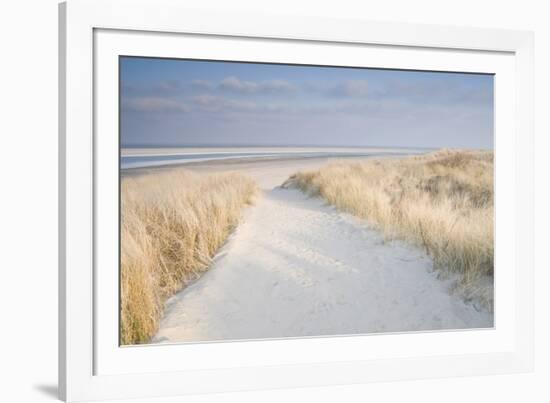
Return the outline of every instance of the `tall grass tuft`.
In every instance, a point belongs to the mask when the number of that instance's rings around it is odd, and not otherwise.
[[[283,186],[295,186],[312,195],[319,195],[341,210],[362,218],[381,231],[390,239],[398,238],[414,242],[426,250],[432,257],[436,268],[458,274],[460,286],[468,298],[478,298],[492,310],[492,282],[487,281],[493,274],[494,235],[493,230],[493,153],[480,151],[459,151],[442,150],[430,154],[399,159],[383,159],[358,162],[334,162],[314,171],[299,172],[288,179]]]
[[[157,331],[165,300],[207,269],[213,257],[237,223],[245,206],[251,203],[257,191],[255,183],[246,177],[235,173],[200,175],[182,170],[175,170],[170,172],[134,177],[123,178],[121,185],[121,344],[135,344],[147,342]]]

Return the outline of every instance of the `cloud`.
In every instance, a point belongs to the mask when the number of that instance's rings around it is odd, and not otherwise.
[[[203,94],[191,98],[193,105],[198,109],[202,111],[212,112],[233,111],[251,111],[258,110],[258,105],[253,102],[242,101],[238,100],[228,99],[218,96]]]
[[[215,86],[213,83],[207,80],[194,80],[191,82],[191,86],[196,89],[205,90],[212,90]]]
[[[442,79],[426,82],[422,82],[406,80],[393,80],[386,83],[384,87],[375,91],[374,95],[379,98],[396,99],[400,99],[408,102],[430,104],[439,104],[444,103],[448,105],[476,103],[490,104],[492,100],[492,91],[490,87],[478,85],[466,85],[461,82],[455,82]]]
[[[305,83],[302,88],[305,93],[314,94],[317,96],[322,96],[338,98],[363,98],[371,94],[369,83],[367,80],[344,80],[330,83],[317,81],[315,82],[310,81]]]
[[[448,110],[458,114],[458,107],[474,108],[493,104],[489,102],[475,102],[488,90],[464,87],[461,83],[417,82],[392,81],[379,85],[371,85],[365,80],[343,80],[325,83],[316,82],[304,83],[298,88],[284,80],[257,81],[243,81],[236,77],[226,77],[223,81],[196,80],[182,85],[185,89],[194,84],[196,90],[176,99],[168,94],[145,94],[141,97],[133,96],[123,101],[125,109],[141,112],[160,113],[193,112],[236,117],[240,114],[262,118],[271,117],[275,118],[294,117],[324,118],[329,115],[368,116],[373,119],[406,119],[418,114],[431,113],[446,114]],[[280,92],[281,97],[261,96],[270,92]],[[295,90],[302,93],[283,96],[282,93]]]
[[[190,98],[189,104],[193,111],[223,113],[233,113],[231,112],[242,113],[253,114],[259,117],[265,117],[269,115],[278,115],[285,114],[287,115],[305,113],[309,113],[312,108],[308,105],[293,105],[286,102],[282,104],[257,100],[251,101],[240,99],[234,99],[223,96],[207,94],[202,94]]]
[[[350,97],[365,97],[369,92],[369,86],[367,80],[351,80],[349,81],[344,81],[337,84],[328,89],[328,93],[335,96]]]
[[[287,81],[283,80],[270,80],[272,81],[267,81],[260,84],[260,88],[264,91],[269,92],[291,92],[295,90],[296,89],[292,84]]]
[[[283,80],[272,80],[260,82],[245,81],[233,76],[224,78],[219,85],[220,89],[232,92],[246,94],[276,93],[288,93],[294,91],[295,87],[287,81]]]
[[[180,89],[181,87],[180,82],[176,80],[166,80],[168,81],[163,81],[159,82],[156,88],[153,88],[162,91],[176,91]]]
[[[188,105],[192,111],[203,112],[227,113],[231,112],[244,113],[253,113],[257,116],[281,115],[288,116],[313,116],[337,114],[362,114],[383,109],[386,102],[382,103],[366,100],[360,102],[343,99],[323,101],[319,99],[315,102],[297,102],[290,100],[283,102],[269,102],[262,98],[262,100],[255,98],[254,101],[247,99],[232,99],[222,95],[202,94],[188,98]]]
[[[352,102],[344,99],[339,100],[315,102],[268,102],[256,99],[252,101],[240,99],[233,99],[218,95],[206,94],[202,94],[190,98],[188,104],[192,111],[221,114],[234,112],[241,113],[253,114],[258,117],[277,116],[307,116],[311,117],[318,116],[328,116],[333,114],[356,115],[361,115],[367,112],[378,111],[385,108],[380,102],[375,102],[366,100],[359,103],[355,101]]]
[[[169,95],[180,95],[205,92],[208,93],[229,93],[239,95],[287,95],[297,91],[299,88],[286,80],[276,79],[256,82],[243,80],[233,76],[229,76],[218,82],[210,80],[200,79],[196,79],[185,83],[175,80],[158,81],[149,85],[134,85],[126,83],[123,86],[124,93],[134,96],[153,97],[161,97]]]
[[[222,80],[220,84],[220,88],[226,90],[237,92],[248,93],[253,93],[257,91],[259,87],[257,83],[252,82],[248,81],[243,81],[237,78],[238,77],[227,77]]]
[[[175,113],[184,113],[189,111],[189,107],[184,103],[174,100],[157,97],[141,97],[137,98],[124,99],[122,102],[122,107],[127,110],[138,112]]]

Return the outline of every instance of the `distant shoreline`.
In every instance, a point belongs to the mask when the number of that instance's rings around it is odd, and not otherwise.
[[[384,153],[356,154],[327,156],[305,156],[301,155],[291,156],[287,155],[275,156],[248,157],[224,158],[194,161],[173,162],[168,164],[120,169],[120,173],[122,177],[141,175],[169,170],[185,168],[196,171],[238,170],[253,167],[269,166],[273,164],[297,163],[302,162],[315,164],[319,162],[327,162],[331,160],[349,159],[362,159],[394,157],[400,157],[423,154],[426,152],[388,152]]]
[[[187,149],[228,149],[245,148],[250,149],[273,148],[282,148],[287,149],[291,148],[302,149],[360,149],[411,149],[436,150],[442,148],[456,149],[465,148],[463,147],[449,147],[401,146],[390,146],[368,145],[295,145],[248,145],[244,144],[226,145],[211,145],[207,144],[191,145],[184,145],[140,144],[135,145],[122,145],[121,149]]]
[[[193,149],[185,148],[175,148],[171,149],[161,148],[146,149],[136,148],[121,150],[121,172],[127,172],[138,169],[152,169],[173,166],[189,166],[200,165],[217,161],[227,164],[232,164],[243,162],[269,161],[311,159],[346,158],[369,158],[375,156],[380,157],[392,155],[396,156],[416,154],[423,154],[430,151],[422,149],[386,148],[382,149],[364,148],[259,148],[252,149],[248,148],[197,148]]]

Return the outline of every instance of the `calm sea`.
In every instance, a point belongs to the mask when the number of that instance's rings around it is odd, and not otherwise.
[[[132,151],[127,149],[121,157],[121,170],[139,168],[172,165],[231,159],[272,159],[307,158],[323,158],[332,157],[336,158],[390,155],[412,154],[426,152],[426,149],[395,148],[379,148],[369,147],[368,149],[364,148],[317,149],[313,150],[276,148],[256,149],[232,149],[214,148],[209,150],[204,148],[200,149],[175,149],[161,148],[141,149]]]

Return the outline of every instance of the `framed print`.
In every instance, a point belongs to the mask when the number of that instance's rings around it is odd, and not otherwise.
[[[533,367],[533,304],[532,33],[495,30],[250,15],[232,16],[188,10],[174,1],[72,1],[60,5],[60,391],[65,401],[141,397],[526,371]]]

